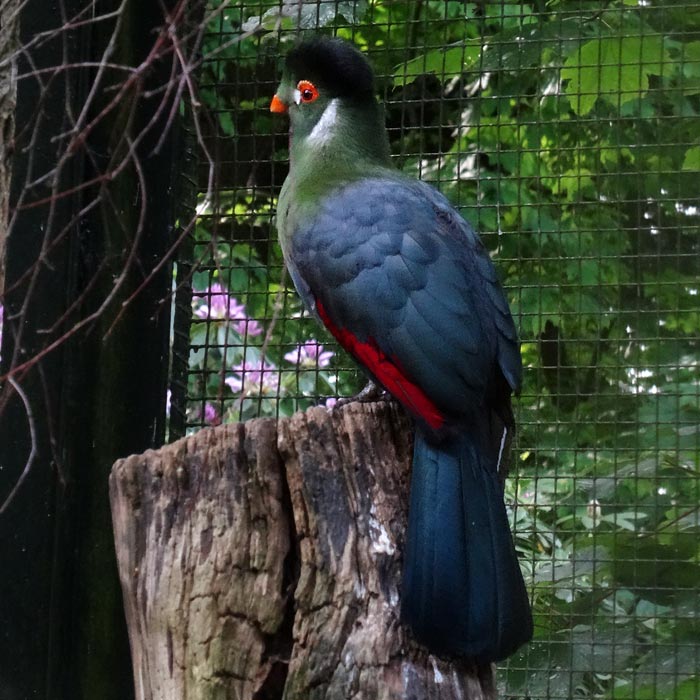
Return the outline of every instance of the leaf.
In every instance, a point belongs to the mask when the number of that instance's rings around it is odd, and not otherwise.
[[[694,645],[662,645],[647,656],[646,663],[637,671],[636,678],[640,685],[656,686],[657,693],[662,690],[670,690],[681,681],[688,680],[696,677],[697,657],[697,650]],[[679,697],[674,694],[672,697]],[[662,697],[658,695],[654,697]]]
[[[633,655],[635,650],[634,638],[632,632],[629,628],[620,628],[613,630],[608,630],[597,626],[577,625],[573,630],[573,645],[576,650],[576,667],[591,673],[604,674],[611,674],[626,663]],[[610,652],[614,648],[614,654]]]
[[[686,151],[682,166],[682,170],[687,171],[700,171],[700,146],[693,146]]]
[[[306,29],[315,29],[329,25],[340,15],[350,23],[356,23],[359,17],[364,11],[367,2],[356,3],[350,0],[330,3],[304,2],[299,20],[299,27]],[[298,1],[287,2],[289,16],[298,16]]]
[[[574,54],[567,59],[561,72],[562,81],[568,81],[565,91],[570,97],[572,108],[579,116],[591,111],[599,97],[619,109],[623,104],[641,98],[648,90],[648,75],[662,75],[670,69],[671,61],[662,36],[657,33],[633,37],[610,36],[588,41]]]
[[[581,28],[573,23],[563,23],[549,22],[543,24],[539,23],[521,27],[514,27],[500,31],[484,44],[481,55],[476,58],[473,65],[483,71],[509,71],[522,72],[525,68],[540,67],[546,63],[542,56],[551,54],[553,45],[564,55],[570,53],[581,42]]]
[[[673,698],[673,700],[697,700],[698,696],[697,691],[700,684],[696,676],[677,684],[674,688],[662,696],[656,682],[648,685],[642,685],[636,681],[633,683],[625,682],[620,684],[620,686],[615,688],[610,696],[614,700],[659,700],[659,698]],[[672,672],[671,677],[675,677]]]
[[[438,75],[441,80],[448,80],[462,73],[466,67],[475,61],[481,49],[481,41],[475,39],[442,49],[437,49],[416,57],[404,63],[400,64],[394,69],[393,80],[395,85],[399,87],[412,83],[420,76],[431,73]]]
[[[367,10],[368,5],[367,0],[346,0],[337,3],[337,14],[343,17],[347,22],[355,24],[359,22]]]
[[[235,135],[235,129],[232,116],[232,112],[229,110],[223,110],[218,112],[219,125],[224,136],[231,137]]]
[[[552,191],[554,194],[565,195],[567,200],[572,201],[576,200],[579,193],[585,190],[592,190],[594,186],[591,171],[582,167],[575,170],[568,171],[555,179],[552,185]]]
[[[331,3],[303,2],[300,9],[298,0],[285,0],[281,7],[268,9],[262,16],[253,15],[241,24],[242,31],[247,33],[262,30],[273,32],[283,29],[290,29],[297,26],[303,29],[317,29],[328,25],[335,21],[337,17],[341,17],[350,23],[356,23],[365,11],[367,6],[366,0],[355,1],[349,0]]]
[[[688,78],[700,77],[700,41],[695,41],[683,45],[681,50],[682,70],[684,75]]]

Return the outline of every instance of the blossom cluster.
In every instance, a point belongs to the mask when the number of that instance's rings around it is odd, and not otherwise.
[[[334,353],[331,351],[325,351],[324,346],[318,343],[318,341],[312,339],[303,343],[284,355],[285,360],[289,362],[305,368],[325,368],[329,366]]]
[[[223,382],[235,393],[243,392],[256,395],[274,394],[278,392],[280,383],[279,371],[275,365],[260,358],[260,360],[240,362],[231,368],[233,375],[228,377]]]
[[[208,289],[193,292],[193,300],[195,305],[194,314],[198,318],[213,321],[221,321],[228,322],[233,330],[244,338],[248,336],[258,336],[262,334],[263,330],[258,321],[247,316],[244,304],[238,302],[236,298],[230,295],[226,289],[219,283],[212,283]]]
[[[213,353],[210,349],[206,355],[200,355],[195,362],[208,364],[201,369],[217,369],[214,373],[209,372],[210,384],[205,394],[211,396],[213,390],[220,398],[222,406],[209,399],[198,411],[199,420],[210,425],[216,425],[226,420],[228,415],[221,415],[220,411],[228,404],[225,413],[235,414],[245,399],[262,399],[275,402],[286,396],[302,394],[306,396],[314,395],[318,378],[317,370],[329,368],[334,354],[315,339],[306,340],[284,354],[282,358],[294,368],[279,367],[270,356],[274,349],[269,353],[251,339],[262,336],[265,331],[258,321],[249,316],[245,305],[235,297],[218,281],[204,289],[196,290],[193,295],[193,313],[195,318],[215,324],[226,324],[227,333],[219,336],[220,346]],[[221,390],[225,385],[237,401],[232,404]],[[231,343],[230,330],[238,336],[239,342]],[[202,345],[207,344],[207,334],[202,332]],[[330,380],[324,376],[320,378],[328,384]]]

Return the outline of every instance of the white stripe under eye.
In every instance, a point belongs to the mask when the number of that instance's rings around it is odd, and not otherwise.
[[[316,124],[307,138],[307,143],[317,146],[325,145],[335,134],[338,115],[338,98],[334,98],[326,107],[321,117]]]

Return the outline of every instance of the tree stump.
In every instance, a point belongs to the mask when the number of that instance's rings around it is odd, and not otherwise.
[[[491,667],[437,658],[416,645],[399,622],[401,558],[406,523],[411,449],[411,424],[400,408],[390,403],[354,404],[332,411],[320,407],[278,421],[264,419],[203,430],[159,450],[129,457],[115,464],[109,481],[117,553],[131,643],[137,700],[242,700],[441,699],[481,700],[495,697]]]

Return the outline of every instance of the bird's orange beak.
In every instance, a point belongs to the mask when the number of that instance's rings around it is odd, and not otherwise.
[[[272,99],[270,106],[270,111],[274,113],[286,113],[288,110],[288,108],[280,98],[275,94]]]

